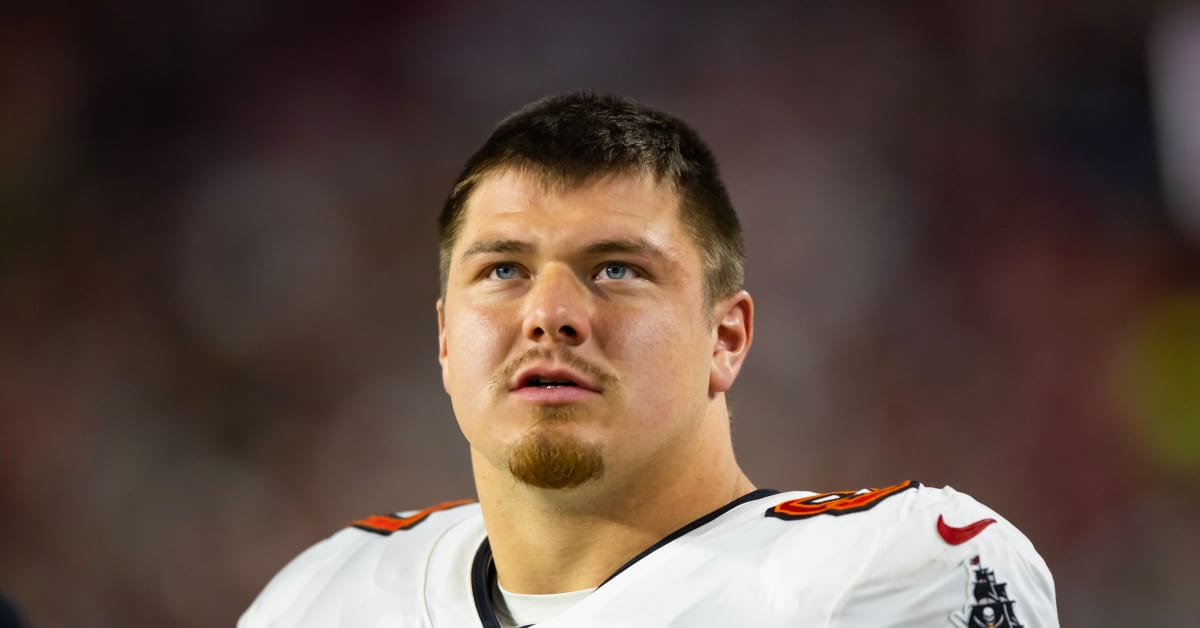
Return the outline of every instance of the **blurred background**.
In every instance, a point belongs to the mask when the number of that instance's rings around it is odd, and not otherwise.
[[[827,491],[890,484],[909,478],[965,490],[1004,514],[1031,536],[1055,574],[1064,626],[1189,626],[1200,613],[1195,572],[1200,556],[1200,15],[1195,5],[1129,0],[724,3],[620,0],[577,9],[558,2],[291,4],[115,1],[6,10],[0,24],[0,576],[0,589],[32,627],[230,626],[274,572],[299,551],[358,517],[473,496],[466,449],[441,388],[436,358],[436,213],[462,163],[504,115],[542,94],[580,88],[621,93],[673,112],[693,124],[714,148],[747,233],[749,286],[758,306],[756,345],[732,397],[736,446],[745,468],[760,486]]]

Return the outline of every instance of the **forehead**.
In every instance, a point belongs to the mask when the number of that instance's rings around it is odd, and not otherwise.
[[[487,237],[495,231],[518,232],[504,235],[560,239],[576,236],[614,237],[622,231],[663,240],[673,240],[685,234],[681,220],[679,195],[670,185],[659,182],[649,175],[621,174],[599,176],[576,185],[565,185],[527,171],[509,169],[487,175],[479,181],[466,203],[459,245],[478,237]]]

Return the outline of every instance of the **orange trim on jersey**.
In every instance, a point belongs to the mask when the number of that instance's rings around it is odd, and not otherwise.
[[[899,484],[879,489],[870,489],[865,492],[846,491],[823,493],[781,503],[767,510],[767,515],[785,519],[798,519],[811,517],[823,514],[840,515],[870,509],[886,498],[906,490],[919,487],[921,483],[910,480]]]
[[[445,502],[426,508],[412,515],[405,517],[399,517],[392,515],[374,515],[353,522],[352,526],[368,531],[386,535],[401,530],[409,529],[423,521],[432,513],[474,503],[474,500],[459,500]]]

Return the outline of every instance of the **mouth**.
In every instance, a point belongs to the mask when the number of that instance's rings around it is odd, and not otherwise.
[[[569,380],[556,380],[544,379],[540,377],[533,377],[522,386],[525,387],[537,387],[546,388],[569,387],[574,387],[578,385],[574,382]]]
[[[585,377],[569,369],[538,367],[534,367],[519,373],[510,389],[514,391],[521,390],[548,390],[577,389],[590,392],[600,392],[597,386]]]

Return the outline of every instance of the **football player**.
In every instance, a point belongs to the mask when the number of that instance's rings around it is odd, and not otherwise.
[[[451,191],[440,216],[441,295],[436,304],[443,383],[470,451],[478,500],[365,518],[302,553],[274,578],[238,622],[241,628],[419,627],[808,626],[1057,626],[1054,587],[1047,567],[1026,538],[1002,517],[964,494],[907,481],[875,489],[827,493],[758,489],[740,468],[733,452],[726,398],[751,348],[755,305],[742,286],[744,253],[740,227],[710,151],[690,127],[671,116],[622,98],[574,93],[538,101],[507,118],[467,163]]]

